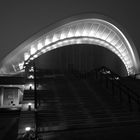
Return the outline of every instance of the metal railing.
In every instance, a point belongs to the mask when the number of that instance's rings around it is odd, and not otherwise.
[[[134,111],[134,107],[133,107],[135,104],[140,112],[140,97],[135,91],[134,92],[132,88],[130,88],[123,83],[123,81],[121,81],[121,77],[118,75],[112,72],[112,71],[105,67],[101,67],[103,68],[97,69],[95,71],[95,75],[96,79],[99,79],[102,85],[104,85],[107,89],[111,89],[112,95],[113,96],[117,95],[118,97],[119,95],[119,100],[121,104],[122,104],[124,100],[127,100],[129,108],[130,111]],[[125,95],[125,99],[124,97]]]

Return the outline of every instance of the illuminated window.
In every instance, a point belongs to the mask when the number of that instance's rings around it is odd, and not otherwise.
[[[33,90],[34,88],[34,86],[31,82],[28,86],[29,91],[30,90]]]
[[[19,69],[22,70],[24,65],[24,62],[20,63],[19,64]]]
[[[25,131],[30,131],[31,129],[31,127],[27,127],[26,126]]]
[[[35,54],[37,50],[36,49],[36,48],[32,46],[30,50],[31,55]]]
[[[46,45],[50,44],[50,40],[47,38],[46,37],[45,44]]]
[[[52,37],[52,42],[56,42],[58,40],[57,35],[54,34],[53,39]]]
[[[42,43],[38,43],[38,50],[41,50],[43,47]]]
[[[28,79],[34,79],[34,77],[35,76],[32,75],[28,76]]]
[[[34,70],[34,68],[32,66],[29,70],[29,72],[33,72]]]
[[[33,58],[37,58],[38,56],[36,53],[33,57]]]
[[[31,111],[32,107],[32,103],[28,103],[28,111]]]
[[[28,60],[29,56],[30,57],[29,53],[25,53],[24,55],[24,59],[25,61]]]

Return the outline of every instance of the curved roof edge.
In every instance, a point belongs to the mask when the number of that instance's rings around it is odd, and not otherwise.
[[[54,24],[50,25],[47,27],[41,30],[40,32],[36,33],[28,39],[22,43],[15,49],[4,58],[0,64],[0,74],[7,74],[14,73],[14,71],[10,69],[12,69],[12,68],[9,64],[13,65],[12,64],[11,62],[18,62],[19,56],[20,55],[24,53],[28,46],[30,44],[35,40],[39,38],[44,34],[50,32],[55,29],[71,22],[78,20],[86,19],[95,18],[99,19],[104,20],[110,23],[116,27],[123,33],[124,37],[126,37],[127,40],[131,46],[132,51],[134,52],[135,56],[132,57],[135,57],[136,61],[135,68],[136,66],[136,73],[139,73],[140,71],[140,62],[138,53],[136,48],[132,40],[128,34],[122,27],[122,26],[117,23],[112,19],[103,15],[90,13],[91,14],[82,14],[73,16],[59,21]]]

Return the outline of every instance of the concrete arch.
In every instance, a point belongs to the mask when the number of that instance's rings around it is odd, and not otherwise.
[[[119,28],[116,23],[110,19],[101,15],[91,14],[87,14],[89,15],[81,15],[66,19],[57,23],[56,24],[49,27],[36,34],[26,41],[24,42],[20,45],[13,51],[3,60],[1,65],[0,72],[2,74],[11,74],[23,71],[26,65],[31,61],[43,54],[54,49],[64,46],[72,44],[95,44],[106,48],[110,50],[114,53],[121,59],[125,66],[129,76],[138,73],[140,69],[139,58],[137,51],[132,41],[127,34],[127,33],[122,32]]]

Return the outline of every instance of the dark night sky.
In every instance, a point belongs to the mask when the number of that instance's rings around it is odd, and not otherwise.
[[[29,37],[34,33],[38,31],[42,28],[60,19],[62,19],[79,13],[90,12],[96,13],[100,13],[112,18],[113,19],[121,25],[122,25],[131,37],[134,43],[140,52],[140,46],[139,31],[140,19],[139,21],[140,14],[140,10],[138,0],[137,2],[130,0],[132,1],[126,0],[10,0],[0,0],[0,56],[0,60],[3,58],[11,51],[15,48],[22,42]]]

